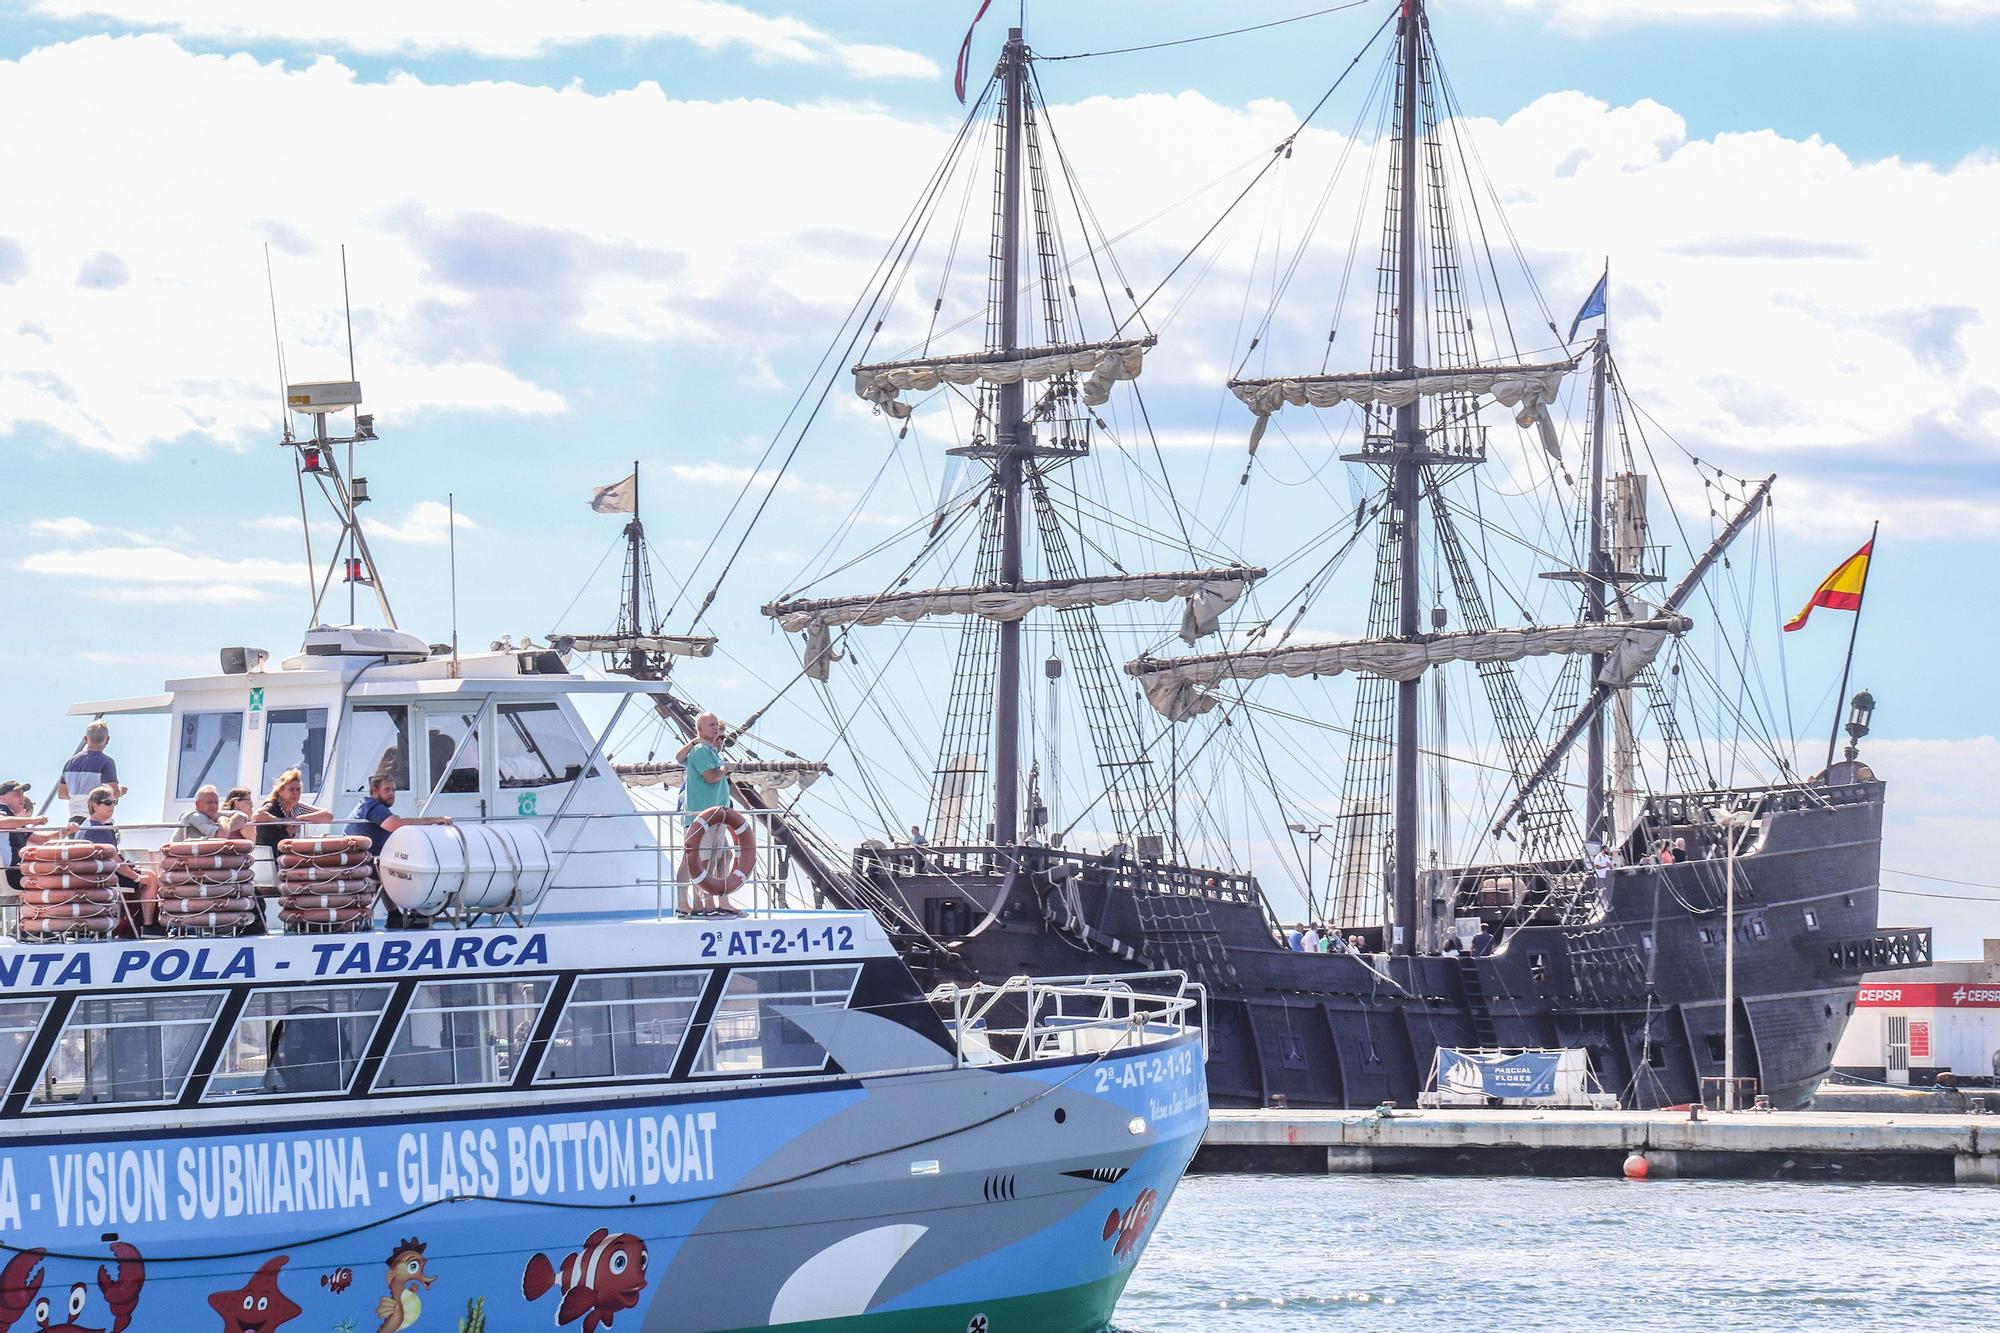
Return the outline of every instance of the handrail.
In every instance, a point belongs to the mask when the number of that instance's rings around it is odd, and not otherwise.
[[[972,1063],[1027,1061],[1051,1054],[1079,1054],[1125,1047],[1143,1047],[1177,1039],[1192,1029],[1201,1033],[1204,1059],[1207,1054],[1208,1015],[1206,986],[1190,981],[1184,971],[1173,970],[1140,973],[1037,978],[1018,976],[999,983],[944,983],[927,996],[953,1033],[955,1064],[966,1065],[970,1048],[985,1055]],[[1018,1025],[994,1026],[994,1018],[1018,1018]],[[1159,989],[1138,989],[1133,983],[1158,983]]]

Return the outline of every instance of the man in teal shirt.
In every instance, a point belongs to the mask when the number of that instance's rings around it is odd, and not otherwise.
[[[716,713],[705,712],[696,719],[697,736],[682,747],[677,757],[685,766],[683,813],[689,825],[702,812],[731,805],[728,777],[734,766],[720,759],[723,727]],[[727,900],[711,894],[696,894],[691,885],[684,884],[680,896],[680,910],[683,914],[710,913],[727,909]]]
[[[722,744],[722,724],[716,714],[707,711],[697,718],[697,736],[681,748],[678,758],[686,767],[684,786],[684,813],[690,817],[708,809],[727,807],[731,804],[727,777],[733,766],[721,760],[719,750]]]

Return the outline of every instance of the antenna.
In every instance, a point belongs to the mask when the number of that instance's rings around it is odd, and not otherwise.
[[[353,442],[350,437],[347,447],[347,484],[342,487],[347,530],[347,553],[349,572],[348,584],[350,607],[348,620],[351,625],[356,619],[357,582],[353,575],[357,532],[352,480],[355,476]],[[356,372],[346,249],[343,241],[340,248],[343,289],[343,299],[350,374],[350,381],[359,381]]]
[[[281,429],[285,443],[290,443],[293,439],[291,427],[283,349],[275,297],[275,286],[270,256],[269,243],[264,242],[264,256],[267,278],[267,287],[274,339],[274,349],[278,374]]]
[[[452,676],[456,677],[458,669],[459,638],[456,591],[455,530],[455,493],[448,492],[448,535],[451,624]]]

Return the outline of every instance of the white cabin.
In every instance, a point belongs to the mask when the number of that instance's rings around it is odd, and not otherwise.
[[[309,629],[303,650],[272,667],[260,650],[225,649],[218,674],[170,680],[160,695],[75,703],[72,716],[167,715],[171,720],[161,821],[170,826],[188,812],[201,785],[248,787],[260,804],[281,772],[300,768],[307,802],[332,810],[336,829],[364,798],[370,777],[385,771],[396,777],[398,815],[449,815],[456,821],[530,820],[545,837],[558,866],[544,910],[562,915],[627,916],[672,910],[679,837],[675,821],[638,807],[572,703],[576,695],[645,696],[664,688],[655,682],[591,679],[572,673],[562,655],[545,647],[455,655],[401,631],[341,626]],[[133,829],[126,846],[143,848],[166,840],[166,830]]]

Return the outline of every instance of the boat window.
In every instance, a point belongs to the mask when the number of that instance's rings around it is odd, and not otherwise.
[[[829,1057],[822,1047],[779,1013],[782,1008],[808,1006],[846,1006],[859,971],[858,965],[816,967],[764,967],[733,970],[711,1022],[693,1072],[707,1074],[814,1071],[824,1068]]]
[[[201,786],[211,784],[226,789],[239,781],[243,715],[240,711],[185,713],[181,717],[176,767],[175,798],[190,801]]]
[[[408,791],[411,785],[409,763],[409,709],[404,705],[355,705],[350,712],[340,744],[342,754],[340,790],[345,793],[365,794],[374,777],[385,775],[393,778],[399,791]]]
[[[549,990],[547,978],[478,982],[430,982],[417,987],[377,1079],[377,1088],[425,1088],[505,1085],[512,1080]]]
[[[204,1093],[204,1100],[215,1101],[244,1097],[343,1092],[350,1086],[393,988],[387,985],[267,989],[250,995]]]
[[[537,1075],[537,1082],[668,1076],[710,973],[676,972],[581,977],[577,982]]]
[[[324,708],[269,709],[265,716],[266,743],[262,790],[268,791],[278,775],[292,768],[300,768],[305,793],[318,793],[323,787],[326,732],[328,711]]]
[[[478,710],[460,712],[426,712],[425,721],[429,789],[450,793],[476,793],[480,788],[480,741],[474,724]]]
[[[0,1093],[11,1087],[14,1077],[34,1035],[39,1028],[49,1003],[46,999],[0,1001]]]
[[[498,762],[499,784],[502,788],[540,787],[575,780],[583,771],[589,748],[579,739],[556,703],[511,703],[498,706]]]
[[[80,1000],[72,1010],[37,1081],[30,1103],[33,1108],[101,1104],[165,1103],[177,1099],[223,997],[219,992],[105,996]]]

